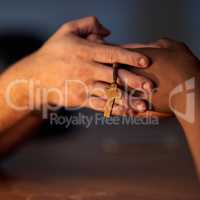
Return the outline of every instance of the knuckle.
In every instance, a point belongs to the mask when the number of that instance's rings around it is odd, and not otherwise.
[[[114,54],[114,50],[112,49],[107,48],[105,51],[105,55],[107,60],[108,60],[109,63],[115,63],[116,61]]]
[[[66,32],[67,31],[73,30],[75,26],[75,23],[73,22],[65,22],[62,26],[61,24],[60,31]]]
[[[98,20],[96,16],[90,16],[89,18],[93,24],[97,24],[98,22]]]
[[[138,64],[138,58],[143,56],[143,55],[139,53],[134,53],[136,54],[128,55],[126,56],[127,62],[133,64],[137,66]]]
[[[65,29],[69,27],[71,23],[69,22],[65,22],[65,23],[61,25],[61,29]]]
[[[157,43],[159,46],[160,47],[169,47],[172,43],[172,41],[168,38],[162,38],[158,40]]]
[[[152,45],[155,46],[157,48],[162,48],[163,47],[162,42],[161,44],[158,40],[155,44]]]

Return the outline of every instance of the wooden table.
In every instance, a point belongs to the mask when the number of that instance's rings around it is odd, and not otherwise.
[[[200,200],[200,189],[190,155],[185,146],[171,143],[171,145],[155,143],[139,143],[141,144],[118,143],[113,140],[109,140],[102,142],[101,137],[93,136],[93,140],[96,137],[96,142],[88,141],[92,136],[86,136],[87,129],[81,131],[83,132],[82,136],[71,136],[73,137],[64,136],[36,139],[27,144],[13,156],[1,163],[0,180],[0,199],[3,200],[91,200],[110,200],[114,199],[133,200]]]

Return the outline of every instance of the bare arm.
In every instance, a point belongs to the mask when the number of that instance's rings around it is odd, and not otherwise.
[[[200,73],[199,76],[195,81],[195,90],[193,91],[195,96],[194,95],[195,100],[194,105],[195,110],[194,115],[194,122],[192,123],[185,120],[179,116],[177,114],[176,116],[180,123],[185,133],[190,149],[192,153],[193,158],[200,178]],[[181,109],[184,111],[185,109],[186,108]]]
[[[26,117],[18,122],[18,123],[9,128],[2,133],[0,137],[0,157],[1,159],[13,152],[14,150],[20,146],[28,139],[34,135],[35,135],[38,133],[39,129],[43,122],[43,121],[40,115],[38,114],[31,113],[28,117]]]
[[[138,74],[147,76],[155,81],[158,87],[158,91],[153,95],[152,102],[156,111],[161,112],[168,112],[176,116],[182,127],[185,133],[185,136],[192,154],[196,167],[199,176],[200,178],[200,63],[198,59],[194,56],[187,46],[181,43],[171,40],[167,39],[163,39],[156,42],[148,44],[126,45],[126,47],[131,48],[141,48],[137,50],[151,58],[153,63],[152,66],[147,69],[143,70],[133,70]]]
[[[28,85],[28,81],[32,78],[31,75],[31,68],[35,65],[34,60],[32,55],[31,55],[20,61],[14,65],[10,67],[7,71],[3,72],[0,76],[0,112],[1,110],[0,119],[0,135],[7,129],[11,127],[17,123],[17,122],[30,115],[31,111],[31,110],[28,106],[29,97],[28,94],[29,87]],[[23,80],[27,81],[27,82],[24,82],[21,80]],[[23,82],[21,82],[17,82],[18,80]],[[20,108],[25,107],[22,109]]]
[[[111,64],[116,62],[144,68],[149,65],[149,59],[141,53],[129,51],[119,47],[102,44],[91,41],[91,36],[98,35],[100,39],[109,36],[109,31],[94,17],[89,17],[70,22],[63,25],[39,50],[16,63],[0,75],[0,153],[7,152],[29,135],[21,125],[25,123],[25,126],[27,130],[41,122],[31,115],[32,111],[52,104],[69,108],[72,107],[88,107],[102,112],[106,103],[106,99],[102,99],[100,94],[93,96],[95,91],[96,83],[98,83],[98,88],[102,90],[112,82],[112,68],[105,64]],[[132,73],[123,70],[119,73],[122,80],[126,78],[127,72],[129,75],[130,88],[138,87],[141,89],[144,82],[149,85],[148,90],[152,88],[152,82],[144,77],[137,76]],[[121,115],[129,111],[126,106],[114,104],[114,115]],[[133,111],[140,111],[141,103],[146,110],[144,101],[137,101]],[[71,85],[67,85],[67,91],[65,91],[66,82]]]

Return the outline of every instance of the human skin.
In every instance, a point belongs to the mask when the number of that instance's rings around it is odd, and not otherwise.
[[[145,56],[136,52],[131,52],[122,48],[103,44],[103,39],[111,33],[94,17],[88,17],[83,19],[69,22],[65,24],[36,52],[26,57],[13,65],[6,71],[1,73],[0,80],[0,156],[1,158],[8,154],[21,144],[28,138],[37,133],[36,128],[42,124],[42,116],[33,114],[35,110],[27,109],[22,111],[18,111],[10,107],[5,100],[5,94],[9,84],[18,79],[39,81],[40,84],[34,89],[44,89],[55,88],[64,93],[63,84],[65,80],[78,80],[85,84],[88,89],[88,97],[79,85],[72,85],[66,94],[68,101],[59,101],[56,94],[50,93],[45,101],[34,97],[34,109],[39,109],[42,105],[51,104],[68,107],[88,107],[99,111],[103,111],[106,102],[104,90],[112,81],[112,68],[105,64],[121,63],[144,68],[149,66],[149,59]],[[117,101],[114,105],[112,114],[117,115],[127,115],[127,113],[133,113],[146,110],[146,106],[144,100],[133,100],[131,108],[127,104],[123,90],[119,90],[122,96],[122,101]],[[149,92],[153,91],[152,82],[144,77],[139,76],[122,69],[119,72],[119,78],[122,80],[128,77],[129,87]],[[28,87],[26,84],[16,86],[12,91],[10,98],[15,105],[20,106],[26,105],[29,98]],[[90,105],[88,102],[92,102]]]
[[[153,106],[156,111],[169,113],[173,114],[173,112],[169,106],[169,96],[171,91],[177,86],[194,77],[198,83],[200,69],[199,65],[200,63],[198,59],[196,58],[185,44],[169,39],[162,39],[154,43],[146,44],[132,44],[124,45],[124,47],[133,49],[145,54],[146,55],[151,58],[152,63],[151,67],[144,70],[136,69],[129,69],[137,74],[142,75],[148,77],[154,81],[156,85],[158,92],[155,92],[152,96],[152,100]],[[175,104],[174,106],[184,107],[185,102],[182,101],[185,94],[183,92],[181,96],[175,96],[172,100],[172,105]]]
[[[0,157],[1,161],[4,157],[5,158],[19,147],[22,146],[25,141],[29,139],[33,136],[37,134],[41,127],[43,123],[42,116],[37,113],[33,113],[33,112],[19,121],[14,125],[10,127],[3,132],[0,137]]]
[[[57,93],[53,92],[49,93],[46,99],[41,99],[42,94],[33,97],[34,108],[40,109],[40,107],[48,104],[52,104],[69,108],[74,107],[86,107],[102,111],[107,100],[93,94],[97,84],[102,90],[112,82],[112,68],[106,64],[118,63],[127,64],[132,66],[146,68],[149,64],[149,59],[140,53],[136,52],[131,52],[123,48],[99,43],[92,41],[92,36],[97,35],[103,38],[110,34],[108,30],[100,24],[98,20],[94,17],[89,17],[83,19],[70,22],[65,24],[36,52],[28,56],[16,63],[12,66],[0,76],[0,135],[5,130],[30,114],[32,110],[27,108],[22,111],[18,111],[10,106],[6,100],[5,95],[8,88],[13,81],[22,79],[29,81],[31,80],[38,81],[38,84],[34,84],[33,89],[34,91],[39,89],[39,91],[54,89],[61,91],[62,99],[58,98]],[[13,104],[19,107],[27,106],[30,97],[29,82],[22,84],[18,84],[13,88],[9,94],[9,98]],[[119,70],[119,76],[121,80],[125,79],[128,73],[130,87],[149,92],[152,90],[152,82],[144,77],[135,75],[125,70]],[[146,108],[143,100],[133,100],[133,107],[131,107],[115,104],[113,110],[113,114],[117,115],[121,115],[125,114],[131,110],[138,111],[144,111]],[[86,92],[82,85],[74,83],[69,85],[67,93],[65,93],[65,80],[77,80],[86,86],[89,91]]]
[[[154,43],[146,44],[134,44],[124,45],[124,47],[135,50],[148,56],[152,60],[152,64],[150,68],[143,70],[135,70],[133,71],[141,75],[145,75],[154,79],[158,86],[158,90],[153,96],[152,101],[155,111],[162,112],[167,112],[173,114],[177,118],[181,125],[183,129],[192,154],[199,177],[200,179],[200,62],[193,54],[185,44],[168,39],[162,39]],[[182,92],[174,96],[171,100],[171,106],[169,106],[169,98],[172,91],[175,88],[180,84],[184,87],[185,82],[189,80],[194,80],[194,87],[193,91],[184,89]],[[192,109],[193,103],[192,101],[187,105],[186,101],[186,96],[190,92],[194,92],[194,116],[187,116],[190,118],[184,118],[177,113],[177,111],[180,112],[185,113],[187,109],[191,109]],[[190,106],[186,109],[186,105]],[[194,120],[191,119],[194,117]]]

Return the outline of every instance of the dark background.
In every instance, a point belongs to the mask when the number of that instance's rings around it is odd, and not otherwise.
[[[5,67],[22,56],[36,49],[65,22],[82,17],[93,15],[97,16],[103,24],[111,29],[113,34],[107,39],[111,42],[117,43],[146,42],[156,40],[162,37],[169,37],[186,42],[197,56],[200,56],[200,15],[199,13],[200,1],[190,0],[117,0],[78,0],[39,0],[20,0],[16,1],[6,0],[7,1],[0,0],[0,36],[1,68]],[[183,134],[180,127],[175,119],[161,121],[159,126],[96,126],[94,125],[89,128],[81,127],[71,127],[63,131],[67,134],[61,134],[56,129],[50,134],[42,134],[46,137],[36,138],[35,143],[45,145],[38,145],[37,148],[41,149],[39,157],[46,156],[42,154],[44,148],[50,151],[53,156],[59,156],[64,158],[67,153],[74,152],[73,156],[79,160],[87,160],[87,158],[92,161],[95,156],[103,157],[102,152],[115,150],[122,145],[128,145],[141,144],[141,148],[148,144],[161,144],[167,148],[171,148],[179,146],[186,149]],[[27,154],[34,153],[29,151],[25,146],[21,151]],[[20,158],[20,151],[15,158],[19,161],[24,158],[24,154]],[[92,115],[93,111],[83,110],[84,114]],[[50,145],[53,140],[53,147]],[[51,137],[53,135],[58,137]]]

